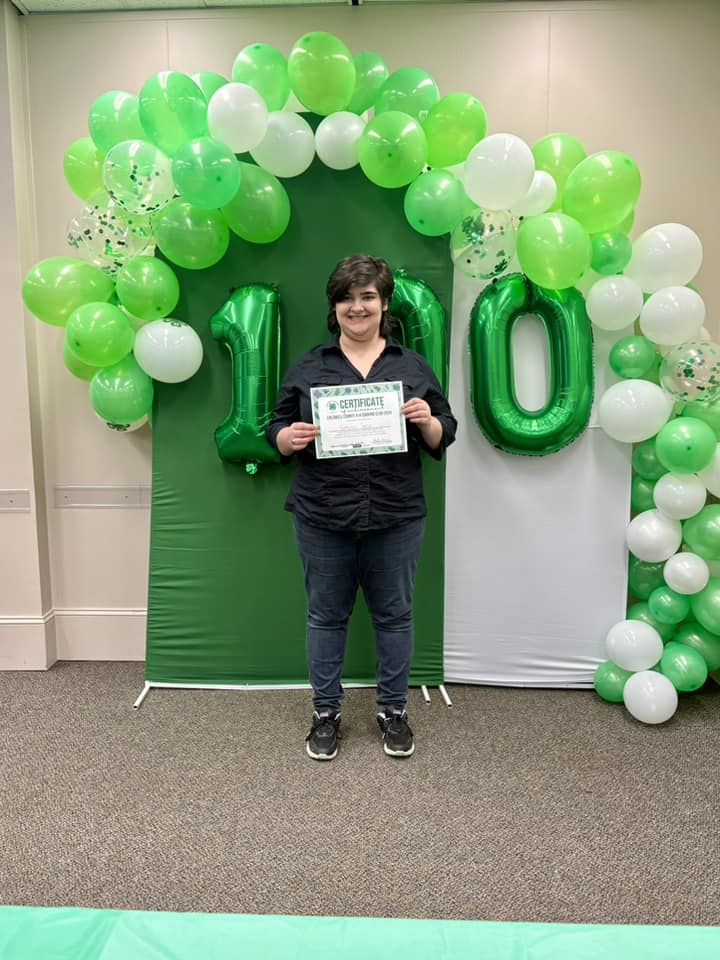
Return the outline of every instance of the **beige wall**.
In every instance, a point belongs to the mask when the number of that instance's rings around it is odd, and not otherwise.
[[[0,280],[7,323],[0,358],[2,413],[0,488],[32,489],[30,514],[0,514],[0,665],[44,666],[54,658],[54,626],[59,658],[142,658],[149,527],[148,509],[56,509],[55,487],[71,484],[123,487],[150,485],[150,431],[115,436],[91,412],[84,384],[66,373],[60,355],[62,332],[23,315],[18,295],[19,278],[37,259],[65,253],[65,225],[81,204],[63,181],[62,159],[69,142],[86,134],[87,111],[95,97],[111,88],[137,92],[147,77],[160,69],[213,70],[229,76],[235,53],[248,43],[261,39],[288,51],[294,40],[307,30],[324,29],[341,36],[353,51],[376,49],[392,68],[413,64],[432,71],[444,94],[462,89],[477,95],[487,107],[490,132],[509,131],[531,142],[549,131],[564,130],[580,137],[589,153],[606,147],[627,152],[638,162],[644,179],[634,235],[651,224],[674,219],[692,226],[704,241],[705,262],[697,284],[707,303],[709,329],[718,330],[720,238],[714,222],[719,192],[715,180],[720,141],[720,117],[718,113],[720,10],[714,3],[666,4],[627,2],[525,3],[283,8],[196,12],[15,17],[9,4],[5,12],[9,68],[0,79],[0,124],[12,125],[17,181],[3,205]],[[43,631],[45,650],[25,645],[19,636],[29,626]]]

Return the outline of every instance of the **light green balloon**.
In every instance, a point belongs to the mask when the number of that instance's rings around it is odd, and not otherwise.
[[[433,167],[451,166],[465,161],[473,146],[485,137],[487,126],[487,117],[483,105],[473,95],[462,93],[453,93],[442,98],[431,107],[422,125],[428,141],[428,163]]]
[[[704,507],[695,515],[684,521],[683,526],[683,540],[692,551],[704,559],[711,561],[720,560],[720,504],[709,504]],[[696,612],[696,617],[700,623],[705,623]],[[711,624],[705,624],[710,629],[718,633]],[[695,609],[691,599],[691,607],[695,613]]]
[[[633,160],[625,154],[617,151],[604,151],[592,155],[580,162],[569,175],[566,182],[562,203],[563,211],[578,221],[592,234],[612,229],[633,211],[640,195],[641,181],[639,170]]]
[[[709,425],[715,433],[717,439],[720,441],[720,399],[710,403],[695,401],[688,402],[683,408],[681,415],[683,417],[689,417],[701,420]]]
[[[244,162],[240,164],[241,170],[240,186],[233,200],[221,209],[221,213],[231,230],[237,235],[248,242],[265,244],[273,242],[283,235],[290,221],[291,209],[289,197],[282,183],[274,176],[258,166]]]
[[[390,74],[379,89],[375,101],[375,115],[390,111],[402,112],[416,118],[422,123],[427,117],[430,110],[439,100],[439,89],[434,79],[424,70],[414,67],[404,67]]]
[[[613,275],[621,273],[629,262],[632,252],[632,243],[625,233],[618,231],[607,231],[602,233],[594,234],[591,238],[592,249],[591,262],[591,268],[601,275]]]
[[[586,156],[586,152],[579,140],[570,134],[562,133],[553,133],[542,138],[535,143],[531,149],[535,160],[536,169],[547,172],[552,175],[557,185],[557,194],[552,209],[560,208],[566,182],[570,173]]]
[[[102,270],[86,262],[67,257],[52,257],[41,261],[30,270],[24,279],[22,291],[23,300],[28,310],[41,320],[51,325],[64,326],[73,311],[84,303],[109,300],[114,290],[114,282]]]
[[[673,640],[691,647],[701,654],[709,671],[714,671],[720,669],[720,636],[714,634],[698,623],[686,623],[680,625],[673,635]]]
[[[544,213],[524,220],[519,227],[517,241],[517,254],[524,273],[535,283],[544,288],[561,290],[575,285],[589,267],[591,250],[590,237],[579,222],[562,213]]]
[[[120,302],[132,315],[146,321],[161,319],[170,315],[178,302],[180,294],[179,282],[171,267],[163,261],[151,256],[139,256],[131,259],[116,275],[116,291]]]
[[[655,438],[655,448],[658,459],[670,472],[681,474],[695,473],[706,468],[712,461],[717,445],[717,441],[714,431],[707,423],[691,417],[681,416],[671,420],[662,427]]]
[[[701,654],[690,646],[672,640],[666,644],[660,663],[660,672],[668,678],[679,692],[689,692],[699,689],[707,681],[708,671],[707,665]]]
[[[359,164],[369,180],[379,186],[387,188],[406,186],[420,174],[427,160],[427,141],[421,126],[415,118],[400,112],[390,111],[376,116],[366,126],[358,142]]]
[[[69,352],[83,363],[98,367],[109,366],[118,362],[132,350],[135,336],[134,328],[127,317],[118,307],[106,302],[92,302],[78,307],[70,316],[66,325],[65,344]]]
[[[228,203],[236,194],[240,183],[241,169],[238,161],[232,150],[223,143],[211,137],[202,137],[189,141],[178,149],[173,160],[172,169],[174,182],[182,198],[198,207],[209,209],[216,209]]]
[[[649,373],[657,361],[658,356],[656,352],[655,345],[642,335],[621,338],[613,346],[609,355],[609,363],[613,371],[622,378],[635,379],[642,377]]]
[[[303,35],[293,46],[288,59],[288,74],[291,88],[301,103],[311,111],[322,116],[346,109],[352,97],[356,81],[355,65],[350,51],[340,39],[329,33],[317,31]]]
[[[89,392],[91,404],[95,412],[103,419],[111,423],[121,424],[132,423],[149,414],[152,406],[154,389],[152,380],[140,367],[131,353],[118,363],[101,369],[96,373],[90,383]]]
[[[353,56],[356,73],[356,79],[353,94],[347,109],[349,111],[360,114],[372,107],[379,91],[389,74],[388,69],[383,59],[376,53],[369,51],[364,51]]]
[[[103,189],[103,158],[90,137],[83,137],[73,142],[67,150],[64,157],[64,173],[67,183],[75,194],[83,200],[87,200]]]
[[[104,155],[115,145],[125,140],[144,139],[145,135],[139,116],[139,104],[138,97],[123,91],[110,91],[103,94],[94,101],[89,111],[88,124],[90,135],[100,153]]]
[[[450,232],[460,220],[469,202],[463,186],[455,176],[444,170],[433,170],[423,173],[409,185],[404,198],[404,210],[407,221],[417,232],[427,236],[438,236]]]
[[[219,211],[201,209],[177,197],[155,216],[153,220],[157,245],[168,260],[177,265],[189,269],[204,269],[217,263],[224,256],[229,244],[229,229]]]
[[[68,371],[75,377],[89,382],[98,371],[98,367],[84,363],[78,359],[68,348],[66,341],[64,339],[62,350],[63,362]]]
[[[191,75],[191,79],[199,88],[208,102],[214,93],[229,82],[225,77],[217,73],[210,71],[202,71]]]
[[[190,140],[207,134],[207,100],[200,89],[188,75],[177,71],[160,71],[148,79],[141,89],[139,97],[139,117],[147,138],[169,156],[173,156],[180,146]]]
[[[254,43],[240,50],[235,59],[232,69],[232,81],[248,84],[261,95],[269,111],[282,110],[288,100],[290,92],[290,84],[287,61],[281,52],[271,45],[263,43]]]
[[[685,619],[690,612],[690,604],[688,596],[677,593],[665,584],[654,589],[648,598],[648,608],[651,615],[661,623],[675,625]]]
[[[609,660],[602,663],[596,668],[594,676],[594,687],[599,696],[608,702],[619,703],[623,701],[623,692],[626,681],[632,675],[632,671],[625,670]]]

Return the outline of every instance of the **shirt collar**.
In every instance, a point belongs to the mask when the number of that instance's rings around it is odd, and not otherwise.
[[[342,352],[339,346],[339,333],[333,339],[322,345],[321,349],[323,353],[331,352],[340,353]],[[386,338],[386,344],[385,351],[398,352],[402,352],[403,346],[389,334]]]

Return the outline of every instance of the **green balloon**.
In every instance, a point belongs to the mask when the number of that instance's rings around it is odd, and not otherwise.
[[[694,418],[702,421],[708,424],[714,431],[717,439],[720,440],[720,399],[710,403],[695,401],[688,402],[683,408],[681,416]]]
[[[655,446],[658,459],[670,472],[682,474],[696,473],[710,464],[716,451],[717,439],[711,427],[703,421],[690,417],[681,416],[669,421],[657,434]]]
[[[647,601],[640,601],[628,607],[627,614],[627,619],[638,620],[646,623],[653,627],[659,634],[663,641],[666,642],[672,637],[674,630],[674,625],[666,624],[659,621],[650,613]]]
[[[563,290],[574,286],[588,269],[591,249],[590,239],[586,231],[578,221],[562,213],[546,213],[527,218],[520,224],[517,240],[517,255],[524,273],[535,283],[547,289]]]
[[[63,361],[65,366],[72,375],[79,379],[90,381],[94,374],[98,372],[98,367],[87,364],[77,359],[73,353],[68,348],[67,343],[64,339],[62,349]]]
[[[204,209],[216,209],[230,202],[237,192],[240,183],[241,171],[239,163],[233,151],[223,143],[211,137],[202,137],[186,142],[177,151],[172,163],[173,178],[178,191],[184,200]]]
[[[547,172],[552,175],[557,185],[557,194],[552,209],[556,209],[560,207],[567,178],[572,171],[586,156],[585,149],[577,138],[571,135],[563,133],[553,133],[542,138],[535,143],[532,148],[536,169]]]
[[[108,301],[114,290],[113,280],[98,268],[85,262],[66,257],[53,257],[42,260],[31,269],[24,279],[22,291],[23,300],[28,310],[41,320],[51,325],[64,326],[72,312],[81,305],[93,301]]]
[[[100,153],[104,155],[114,146],[124,140],[144,139],[145,135],[139,116],[139,104],[138,97],[122,91],[110,91],[103,94],[93,102],[89,112],[88,125],[90,135]]]
[[[630,553],[628,567],[628,588],[631,595],[641,600],[647,600],[653,591],[665,584],[663,573],[664,561],[659,563],[644,561]]]
[[[433,167],[442,167],[451,166],[465,161],[473,146],[485,137],[487,126],[487,116],[482,103],[470,94],[460,93],[453,93],[442,98],[431,107],[423,123],[423,127],[428,143],[428,163]]]
[[[424,70],[414,67],[404,67],[390,74],[378,91],[375,102],[375,115],[390,111],[408,114],[423,123],[427,117],[430,110],[439,100],[439,89],[434,79]]]
[[[635,379],[641,378],[650,372],[657,361],[658,355],[654,344],[643,336],[630,336],[619,339],[613,346],[609,355],[609,363],[614,372],[619,376],[624,378]]]
[[[688,597],[678,593],[666,585],[657,587],[648,598],[648,608],[651,615],[661,623],[675,625],[681,622],[690,613],[690,603]]]
[[[633,451],[632,458],[632,466],[635,472],[640,476],[648,480],[656,480],[668,472],[667,468],[661,463],[657,456],[655,445],[655,438],[653,437],[636,445]]]
[[[91,137],[84,137],[73,142],[67,150],[64,157],[64,173],[67,183],[75,194],[83,200],[87,200],[103,189],[103,159]]]
[[[131,353],[118,363],[101,369],[95,374],[90,384],[89,392],[91,404],[95,412],[103,419],[111,423],[126,424],[138,420],[149,413],[153,400],[153,383],[151,378],[142,370]]]
[[[232,231],[246,241],[253,243],[271,243],[283,235],[290,221],[291,209],[289,197],[283,184],[273,175],[256,165],[240,162],[241,176],[239,189],[230,203],[222,207],[221,214]]]
[[[706,586],[700,591],[690,597],[691,609],[698,623],[713,634],[720,634],[720,578],[711,577]]]
[[[591,238],[591,268],[601,275],[613,275],[621,273],[629,262],[632,252],[632,243],[625,233],[618,231],[612,232],[595,233]]]
[[[634,512],[638,513],[655,508],[654,498],[653,494],[656,482],[644,478],[638,475],[634,475],[631,482],[631,508]]]
[[[304,34],[293,46],[288,59],[288,72],[291,88],[301,103],[311,111],[322,116],[346,109],[352,97],[356,79],[355,67],[352,55],[346,45],[337,37],[329,33],[318,31]]]
[[[364,51],[354,56],[356,79],[353,94],[347,109],[352,112],[360,114],[372,107],[379,90],[389,75],[388,69],[383,59],[376,53],[369,51]]]
[[[393,271],[394,288],[389,308],[390,315],[397,320],[402,335],[400,339],[404,346],[421,355],[427,362],[435,374],[443,390],[446,391],[448,378],[447,326],[443,308],[432,289],[422,280],[408,276],[403,269]]]
[[[148,79],[141,89],[139,97],[139,117],[147,138],[166,154],[172,157],[180,146],[189,140],[207,135],[207,100],[197,84],[186,74],[175,71],[160,71]]]
[[[629,235],[634,223],[635,212],[634,209],[608,232],[614,233],[623,233],[621,234]]]
[[[623,701],[623,692],[626,681],[632,675],[632,671],[625,670],[609,660],[602,663],[596,668],[594,676],[594,687],[599,696],[608,702],[619,703]]]
[[[232,81],[249,85],[261,95],[269,111],[282,110],[287,103],[290,93],[290,84],[287,61],[281,52],[271,45],[263,43],[254,43],[243,48],[236,56],[232,69]]]
[[[229,229],[219,211],[201,209],[177,197],[155,216],[153,221],[157,245],[168,260],[177,265],[189,269],[204,269],[220,261],[227,250],[229,243]]]
[[[683,539],[693,552],[706,560],[720,560],[720,504],[711,504],[704,507],[695,515],[684,521],[683,526]],[[700,617],[696,615],[698,622],[703,622]]]
[[[134,316],[147,321],[165,318],[171,314],[178,302],[180,293],[179,282],[171,267],[163,261],[149,256],[139,256],[131,259],[119,272],[116,277],[117,296],[124,307]]]
[[[106,302],[92,302],[78,307],[70,316],[66,325],[65,344],[69,352],[83,363],[99,367],[110,366],[118,362],[132,350],[135,336],[135,330],[127,317],[118,307]]]
[[[708,671],[707,665],[701,654],[690,646],[672,640],[666,644],[660,663],[660,672],[666,676],[677,690],[681,692],[689,692],[699,689],[707,681]]]
[[[606,231],[612,228],[632,211],[640,195],[641,180],[639,170],[630,157],[617,151],[604,151],[592,155],[581,161],[569,175],[565,187],[562,204],[565,212],[582,224],[591,233]]]
[[[420,174],[427,160],[427,142],[422,127],[413,117],[400,112],[388,111],[377,116],[366,125],[358,141],[358,153],[360,166],[370,181],[383,188],[394,188],[407,185]]]
[[[404,199],[404,210],[407,221],[417,232],[426,236],[438,236],[450,232],[460,220],[469,201],[462,184],[454,175],[444,170],[431,170],[422,174],[411,183],[406,192]]]
[[[223,76],[211,71],[202,71],[191,75],[191,80],[196,84],[203,94],[208,102],[216,91],[226,85],[229,81]]]
[[[714,634],[698,623],[686,623],[679,626],[673,635],[673,640],[693,648],[703,657],[709,672],[720,669],[720,636]]]

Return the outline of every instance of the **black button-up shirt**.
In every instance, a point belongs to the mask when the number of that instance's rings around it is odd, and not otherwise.
[[[329,529],[360,531],[383,529],[425,516],[426,510],[422,479],[421,450],[425,449],[435,460],[440,460],[444,450],[454,440],[457,423],[433,371],[421,356],[388,337],[385,347],[365,379],[344,355],[337,340],[316,347],[299,358],[288,371],[279,390],[276,406],[267,431],[267,439],[275,447],[278,432],[295,421],[312,422],[310,387],[402,381],[405,401],[418,397],[425,400],[443,427],[440,446],[434,451],[427,446],[418,427],[407,421],[408,452],[390,454],[316,459],[314,442],[297,453],[297,467],[285,508],[307,522]]]

